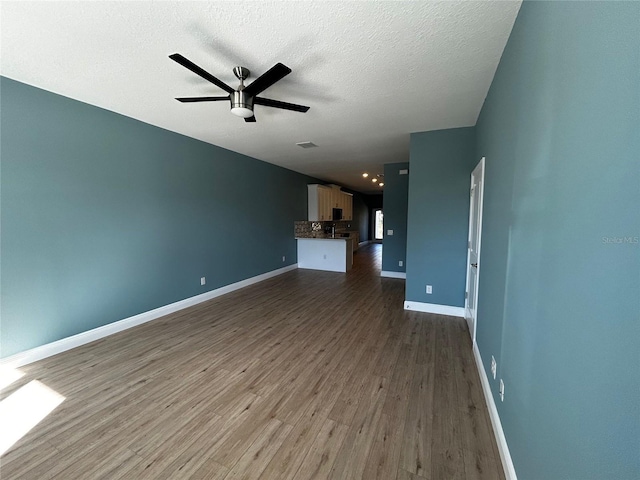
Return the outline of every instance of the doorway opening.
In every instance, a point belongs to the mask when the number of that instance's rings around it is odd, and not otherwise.
[[[485,158],[483,157],[471,174],[470,197],[469,229],[468,242],[467,275],[465,294],[465,315],[473,344],[476,340],[477,320],[478,287],[479,281],[480,258],[482,227],[483,195],[484,195],[484,174]]]
[[[384,227],[383,224],[383,213],[382,209],[376,209],[374,212],[374,240],[383,240]]]

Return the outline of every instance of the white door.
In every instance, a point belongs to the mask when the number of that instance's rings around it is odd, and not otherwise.
[[[484,183],[484,174],[485,158],[483,157],[471,175],[470,206],[468,247],[467,280],[465,298],[465,315],[469,327],[469,331],[473,342],[475,343],[476,333],[478,292],[478,286],[480,263],[481,235],[482,227],[482,215]]]

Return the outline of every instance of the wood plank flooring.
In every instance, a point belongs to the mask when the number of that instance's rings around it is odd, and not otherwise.
[[[22,368],[25,376],[2,391],[2,399],[35,378],[67,399],[0,459],[1,479],[271,479],[396,480],[500,479],[504,477],[474,362],[467,327],[462,319],[403,311],[404,280],[380,278],[381,245],[367,245],[354,256],[354,268],[346,274],[297,270]]]

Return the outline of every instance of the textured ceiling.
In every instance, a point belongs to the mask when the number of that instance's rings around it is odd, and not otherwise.
[[[384,163],[409,161],[409,133],[474,125],[520,6],[520,1],[327,2],[323,1],[283,2],[14,2],[1,1],[1,75],[116,112],[253,157],[364,192],[373,191],[371,181],[362,179],[361,172],[382,173]],[[247,123],[230,113],[228,102],[181,104],[173,97],[218,95],[224,92],[167,58],[171,53],[180,53],[235,88],[238,83],[232,72],[233,65],[245,66],[253,72],[247,83],[279,61],[294,71],[261,95],[266,97],[311,106],[308,114],[255,106],[256,123]],[[304,150],[294,143],[310,140],[320,147]]]

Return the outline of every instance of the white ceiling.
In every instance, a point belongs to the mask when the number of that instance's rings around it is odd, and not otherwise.
[[[409,161],[409,133],[474,125],[520,6],[520,1],[388,1],[291,2],[100,2],[1,2],[1,52],[0,73],[5,76],[281,166],[366,193],[376,189],[360,173],[382,173],[384,163]],[[238,83],[231,70],[237,64],[251,69],[253,79],[280,61],[294,71],[261,95],[265,97],[311,106],[307,114],[255,106],[256,123],[248,123],[230,114],[228,102],[181,104],[173,97],[217,95],[225,93],[168,58],[171,53],[180,53],[235,88]],[[320,147],[303,150],[294,143],[310,140]]]

